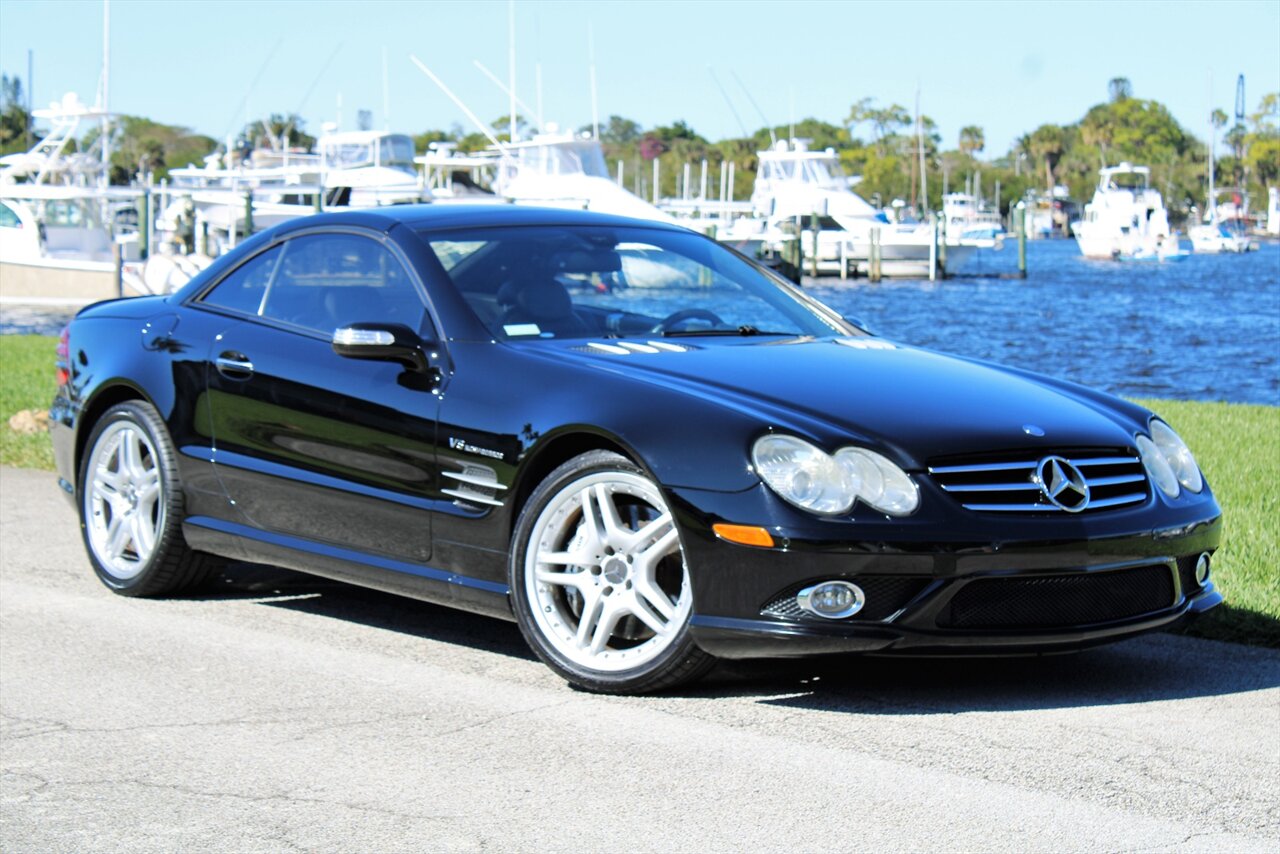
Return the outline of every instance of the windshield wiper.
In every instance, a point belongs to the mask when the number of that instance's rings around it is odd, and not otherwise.
[[[800,333],[761,330],[751,325],[743,325],[733,329],[676,330],[664,331],[663,337],[725,336],[739,336],[746,337],[762,335],[779,336],[792,336]]]

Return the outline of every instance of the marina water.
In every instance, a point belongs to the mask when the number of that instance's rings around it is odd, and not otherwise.
[[[938,282],[919,281],[845,282],[828,278],[806,280],[806,290],[845,315],[863,319],[875,333],[897,341],[1032,370],[1124,396],[1226,401],[1280,405],[1280,243],[1263,243],[1259,251],[1241,255],[1193,255],[1178,263],[1095,261],[1082,258],[1074,240],[1044,240],[1029,243],[1027,280],[996,278],[1016,271],[1016,247],[978,254],[961,272],[966,276]]]

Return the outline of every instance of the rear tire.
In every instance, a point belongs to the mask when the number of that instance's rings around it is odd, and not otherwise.
[[[695,680],[711,669],[716,659],[699,649],[688,634],[693,594],[674,519],[657,486],[642,469],[624,457],[607,451],[588,451],[553,471],[534,491],[522,511],[514,533],[509,573],[513,609],[525,640],[547,665],[574,686],[597,693],[634,694],[657,691]]]
[[[81,533],[95,572],[104,585],[118,594],[128,596],[159,596],[177,593],[197,585],[221,567],[222,561],[190,549],[182,536],[181,523],[184,516],[184,493],[178,476],[175,450],[161,416],[149,403],[133,400],[110,408],[93,427],[81,465],[78,488]]]

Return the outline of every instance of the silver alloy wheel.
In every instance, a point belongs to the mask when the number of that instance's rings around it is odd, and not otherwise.
[[[84,491],[85,515],[89,543],[102,566],[112,577],[124,581],[137,576],[146,566],[165,523],[161,474],[155,447],[146,432],[136,423],[122,420],[111,425],[100,435],[91,452]]]
[[[552,497],[535,521],[525,558],[524,581],[533,616],[540,633],[560,655],[579,666],[600,672],[617,672],[647,665],[668,650],[690,616],[692,594],[673,518],[657,489],[646,479],[630,472],[615,471],[593,474],[573,482]]]

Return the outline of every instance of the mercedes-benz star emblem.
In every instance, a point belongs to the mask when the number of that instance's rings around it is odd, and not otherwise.
[[[1050,456],[1042,459],[1038,464],[1037,477],[1042,493],[1051,503],[1065,511],[1073,513],[1080,512],[1088,506],[1090,498],[1089,488],[1081,472],[1068,460],[1059,456]]]

